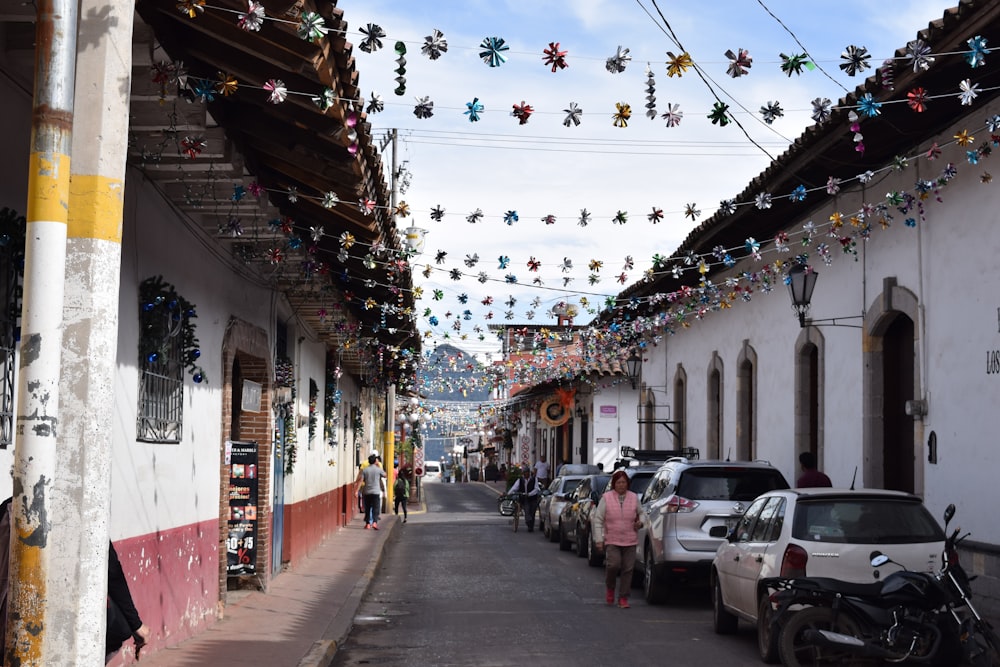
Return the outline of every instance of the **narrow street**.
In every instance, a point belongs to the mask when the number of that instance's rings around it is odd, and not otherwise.
[[[642,598],[640,589],[633,589],[632,609],[623,610],[603,604],[603,570],[590,567],[573,552],[562,552],[538,531],[513,533],[511,521],[496,512],[496,491],[486,484],[423,484],[425,511],[412,513],[408,522],[397,527],[347,642],[338,651],[332,666],[378,665],[394,667],[434,665],[551,665],[668,663],[672,665],[759,665],[753,628],[743,624],[735,638],[714,635],[707,589],[688,590],[663,607],[649,606]]]

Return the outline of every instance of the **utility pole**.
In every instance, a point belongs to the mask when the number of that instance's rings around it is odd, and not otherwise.
[[[21,342],[16,412],[8,606],[4,664],[27,666],[62,664],[67,656],[58,654],[54,642],[58,633],[58,611],[49,588],[50,558],[55,548],[50,535],[53,514],[50,495],[54,487],[59,430],[59,388],[63,326],[63,299],[70,174],[70,154],[73,120],[77,9],[77,0],[39,0],[37,9],[33,112],[29,163]]]
[[[79,0],[81,16],[109,14],[108,22],[81,21],[76,70],[75,106],[63,314],[65,329],[60,394],[61,429],[56,484],[50,497],[58,522],[53,523],[52,540],[58,547],[52,555],[49,592],[61,614],[57,651],[64,664],[99,665],[104,656],[106,623],[112,447],[115,409],[114,390],[117,366],[121,249],[129,120],[129,95],[121,93],[131,82],[134,0]],[[136,597],[140,612],[153,612]]]

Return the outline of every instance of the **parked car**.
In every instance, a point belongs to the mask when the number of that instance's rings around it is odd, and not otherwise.
[[[569,551],[576,544],[579,556],[583,557],[588,555],[588,548],[590,528],[589,515],[591,510],[599,501],[602,494],[610,479],[610,474],[601,473],[584,477],[570,495],[559,517],[557,532],[560,550]]]
[[[559,516],[567,501],[568,496],[586,475],[565,475],[556,477],[542,493],[538,511],[539,521],[539,526],[546,538],[553,542],[558,541],[558,535],[555,528],[558,524]]]
[[[734,462],[715,460],[694,460],[683,457],[675,457],[665,462],[659,469],[640,500],[642,525],[638,532],[636,571],[642,575],[644,598],[653,605],[666,601],[671,584],[708,581],[713,557],[725,537],[711,532],[713,527],[721,527],[724,532],[734,527],[753,500],[762,493],[777,489],[787,489],[789,485],[779,470],[765,462]]]
[[[825,488],[804,488],[766,492],[752,503],[716,552],[711,571],[714,630],[721,634],[735,633],[740,618],[757,625],[759,654],[766,663],[778,660],[777,632],[772,632],[770,592],[760,581],[768,577],[826,577],[867,584],[879,578],[879,572],[871,568],[870,553],[876,549],[886,551],[893,560],[908,571],[933,573],[938,563],[945,538],[943,531],[917,496],[901,492],[866,489],[854,491]],[[713,527],[713,534],[723,535],[725,529]]]

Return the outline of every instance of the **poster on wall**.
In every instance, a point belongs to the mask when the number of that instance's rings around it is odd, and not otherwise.
[[[229,511],[227,549],[227,573],[231,576],[256,574],[258,487],[258,444],[254,442],[233,442],[227,444],[229,472]]]

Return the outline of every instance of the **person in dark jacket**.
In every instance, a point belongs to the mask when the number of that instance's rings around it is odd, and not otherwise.
[[[109,542],[108,577],[108,611],[106,645],[106,664],[130,636],[134,640],[137,659],[150,634],[149,628],[143,622],[134,604],[128,584],[117,553],[113,544]]]

